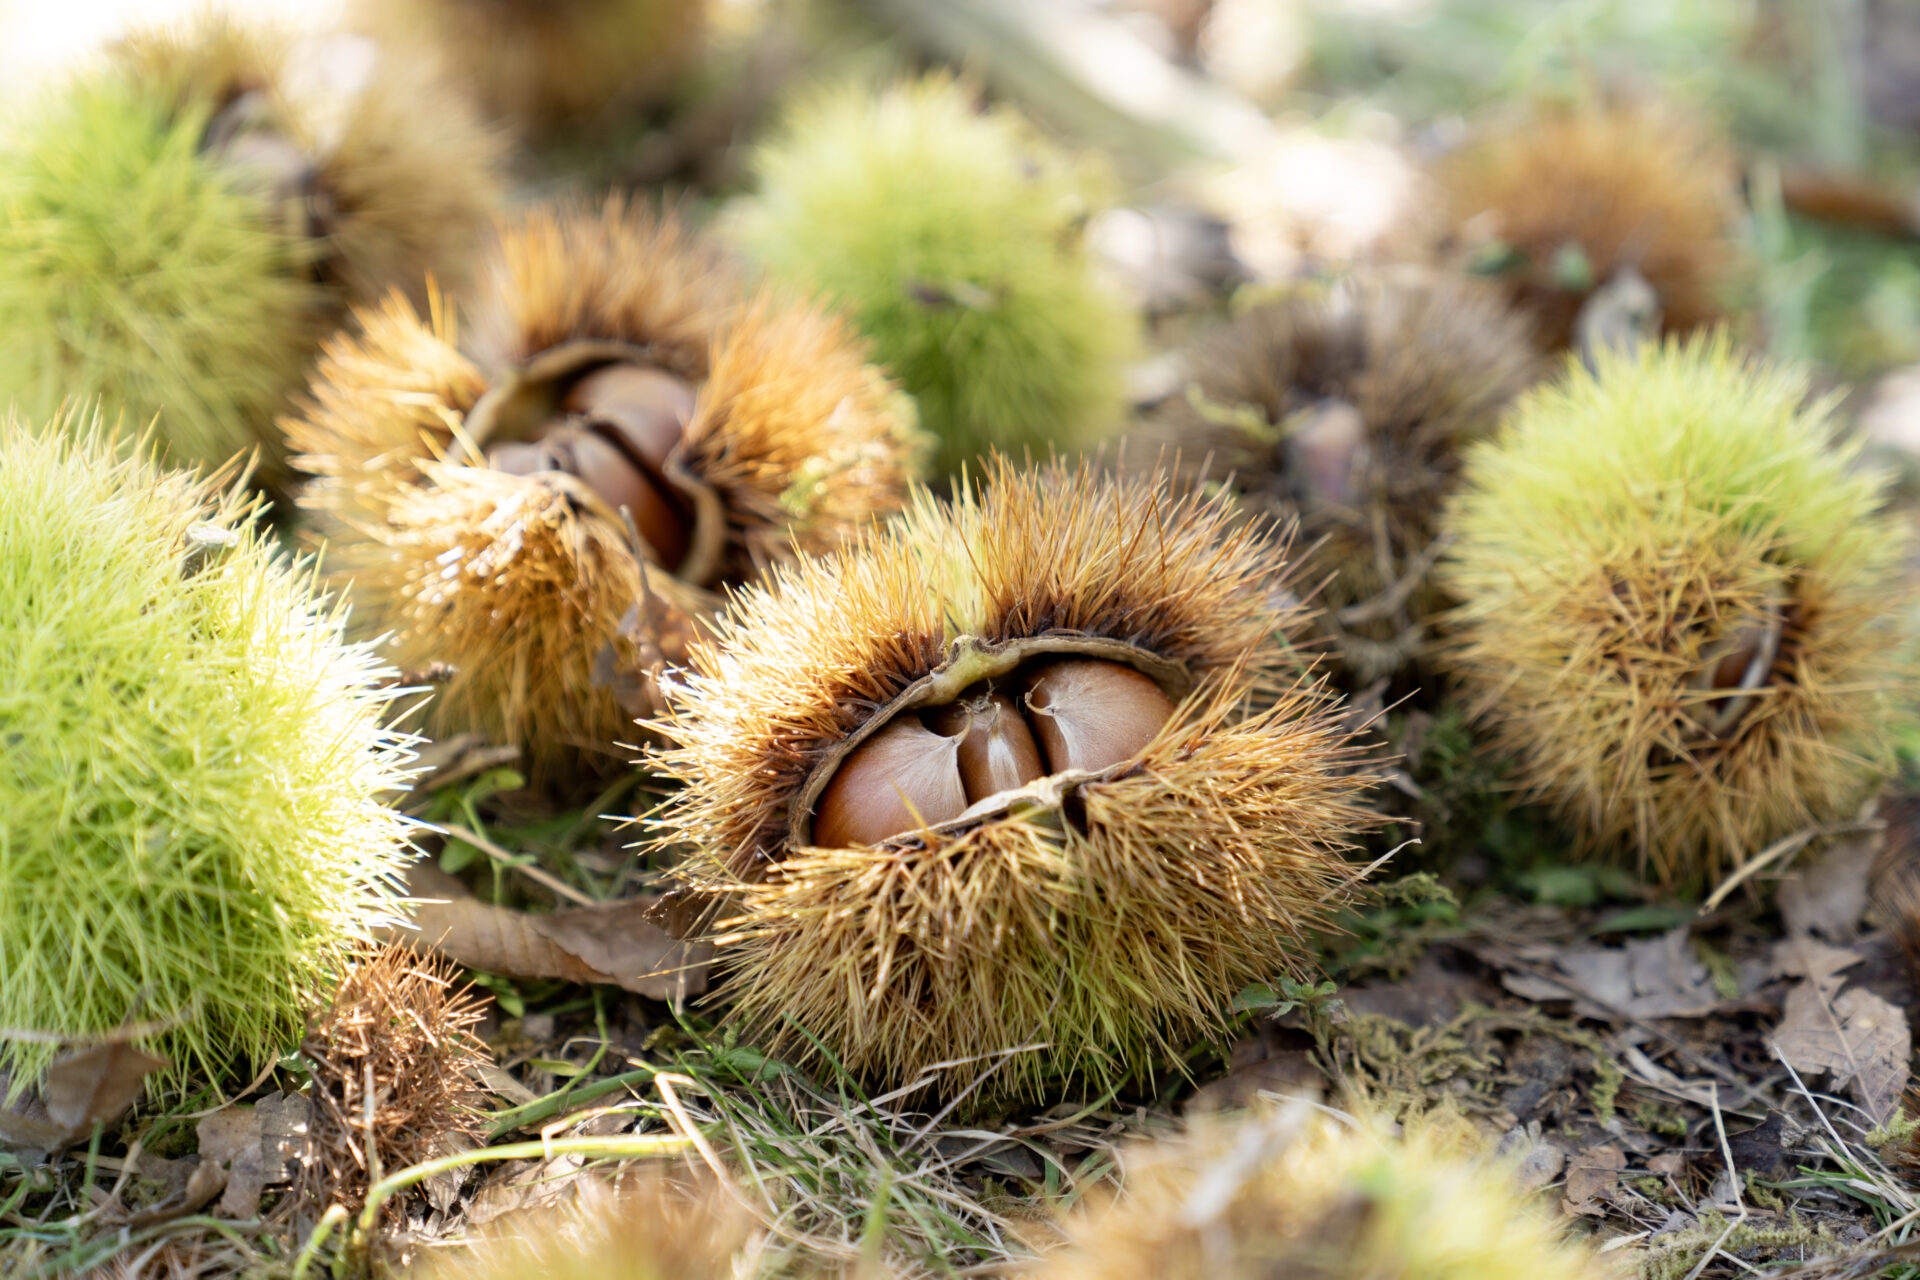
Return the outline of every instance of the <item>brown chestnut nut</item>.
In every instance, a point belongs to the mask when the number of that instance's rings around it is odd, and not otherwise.
[[[1287,445],[1294,465],[1305,478],[1308,497],[1321,503],[1339,506],[1351,505],[1359,495],[1360,478],[1367,442],[1367,424],[1359,409],[1345,400],[1330,398],[1306,410],[1303,420],[1288,438]]]
[[[1778,654],[1783,622],[1778,614],[1771,614],[1766,619],[1751,622],[1737,629],[1717,648],[1720,655],[1703,674],[1705,687],[1716,690],[1727,689],[1751,690],[1762,685]]]
[[[678,565],[688,550],[689,533],[676,503],[644,469],[635,465],[621,447],[576,422],[552,427],[534,442],[505,442],[488,451],[487,461],[490,468],[516,475],[529,475],[544,471],[562,471],[579,479],[613,510],[630,510],[636,530],[654,551],[660,563],[670,569]]]
[[[1026,681],[1026,705],[1050,771],[1102,769],[1129,759],[1148,743],[1172,715],[1173,705],[1153,680],[1136,669],[1109,660],[1076,658],[1053,663],[1031,674]]]
[[[1746,716],[1755,705],[1750,694],[1766,685],[1779,654],[1785,621],[1778,611],[1771,611],[1764,617],[1738,626],[1705,654],[1705,664],[1693,674],[1690,687],[1729,695],[1685,706],[1686,714],[1704,729],[1716,736],[1728,732]]]
[[[848,847],[875,844],[890,837],[956,818],[969,804],[957,761],[961,740],[931,731],[914,716],[905,715],[889,723],[848,755],[820,797],[815,810],[813,840],[820,847]]]
[[[994,794],[1026,785],[1048,772],[1038,746],[1015,701],[1003,694],[993,693],[967,697],[931,712],[927,718],[937,732],[960,738],[959,767],[969,801],[976,802]]]
[[[489,468],[509,474],[523,476],[545,471],[560,469],[560,463],[551,449],[541,442],[523,442],[516,441],[494,446],[485,454]]]
[[[630,511],[636,530],[654,551],[661,564],[669,568],[677,566],[687,553],[689,537],[685,520],[664,485],[632,462],[620,446],[604,437],[601,430],[569,430],[566,439],[572,455],[569,469],[613,509]]]
[[[629,363],[618,363],[599,369],[576,382],[563,400],[562,408],[618,432],[637,458],[656,473],[663,471],[667,457],[679,443],[695,408],[695,394],[687,382],[662,370]]]

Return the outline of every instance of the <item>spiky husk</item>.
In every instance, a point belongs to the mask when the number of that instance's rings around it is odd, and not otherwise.
[[[1371,820],[1356,804],[1370,779],[1324,691],[1303,681],[1282,633],[1298,620],[1284,596],[1285,546],[1237,520],[1228,499],[1174,496],[1163,473],[1114,479],[1056,463],[1028,474],[995,459],[985,485],[944,506],[923,494],[906,515],[835,558],[802,560],[741,594],[713,640],[694,644],[664,731],[675,743],[657,762],[687,785],[660,812],[663,839],[695,849],[683,878],[716,900],[721,958],[735,1015],[777,1052],[833,1061],[890,1085],[908,1083],[936,1062],[1046,1042],[1045,1051],[1016,1054],[987,1079],[983,1099],[1026,1093],[1069,1069],[1109,1082],[1225,1025],[1230,1001],[1247,984],[1309,969],[1306,933],[1324,921],[1354,877],[1340,851]],[[1132,767],[1071,789],[1064,806],[1032,805],[967,827],[859,848],[790,847],[792,809],[815,768],[881,706],[947,659],[963,633],[991,646],[1043,636],[1112,637],[1184,666],[1197,683]]]
[[[214,466],[249,448],[262,449],[261,479],[284,480],[276,418],[316,345],[353,297],[375,298],[393,283],[459,276],[499,192],[501,147],[461,101],[414,72],[382,67],[345,101],[288,97],[290,42],[272,33],[211,19],[183,32],[148,31],[129,38],[109,66],[72,84],[0,157],[0,380],[29,413],[51,414],[64,398],[93,399],[143,425],[158,414],[158,434],[174,461]],[[244,95],[258,100],[256,123],[313,160],[306,194],[273,193],[206,150],[209,125]]]
[[[743,1209],[706,1172],[656,1167],[630,1171],[615,1188],[593,1177],[581,1177],[563,1204],[518,1213],[494,1223],[465,1250],[452,1246],[434,1250],[422,1264],[405,1272],[409,1280],[728,1280],[743,1273],[737,1261],[752,1246],[752,1226]]]
[[[139,459],[115,460],[113,443],[91,429],[63,439],[61,422],[38,432],[13,419],[0,439],[0,681],[0,741],[7,745],[0,801],[0,1025],[80,1036],[110,1030],[130,1017],[174,1023],[155,1043],[175,1063],[171,1079],[227,1080],[283,1053],[297,1040],[305,1013],[324,996],[345,950],[393,915],[391,884],[403,862],[404,820],[376,800],[402,784],[402,744],[380,728],[379,670],[366,650],[340,642],[338,615],[313,604],[309,574],[283,561],[237,497]],[[14,1094],[32,1083],[54,1046],[0,1039],[0,1069],[11,1073]]]
[[[46,102],[0,154],[0,385],[23,413],[45,418],[66,401],[97,401],[139,427],[158,417],[157,435],[174,460],[218,465],[256,442],[297,378],[315,334],[318,287],[296,275],[289,244],[260,201],[199,154],[210,108],[199,104],[175,113],[117,75],[83,80]]]
[[[392,941],[357,956],[335,990],[330,1006],[311,1022],[300,1050],[312,1080],[306,1153],[296,1179],[296,1191],[320,1209],[334,1203],[359,1208],[372,1179],[383,1169],[404,1168],[482,1143],[485,1133],[483,1069],[491,1065],[491,1053],[473,1031],[487,1013],[487,1002],[471,985],[455,988],[456,968],[447,960],[420,956],[409,943]]]
[[[1595,375],[1571,366],[1562,381],[1526,395],[1499,436],[1475,450],[1445,524],[1457,540],[1441,575],[1461,600],[1450,661],[1499,746],[1513,753],[1518,780],[1582,825],[1596,848],[1626,842],[1664,883],[1693,886],[1794,830],[1847,813],[1891,763],[1890,722],[1911,675],[1893,620],[1904,596],[1898,573],[1904,537],[1882,508],[1885,478],[1853,468],[1854,446],[1836,445],[1828,405],[1806,406],[1803,375],[1739,356],[1723,334],[1651,350],[1640,362],[1606,356]],[[1786,619],[1778,656],[1744,714],[1716,736],[1697,723],[1716,695],[1690,685],[1736,628],[1774,608]]]
[[[1493,130],[1441,164],[1438,175],[1451,223],[1469,251],[1491,239],[1522,256],[1499,275],[1517,304],[1535,316],[1539,343],[1548,351],[1568,346],[1579,311],[1593,287],[1605,283],[1623,266],[1633,265],[1658,293],[1665,333],[1682,333],[1717,319],[1737,254],[1729,234],[1739,211],[1736,170],[1728,150],[1697,123],[1663,107],[1586,105],[1542,109]],[[1556,272],[1562,253],[1577,248],[1591,269],[1592,286],[1576,287]]]
[[[1038,1280],[1113,1280],[1144,1275],[1176,1280],[1375,1280],[1620,1280],[1624,1273],[1570,1240],[1548,1212],[1516,1189],[1510,1168],[1485,1156],[1454,1128],[1427,1121],[1396,1137],[1384,1123],[1362,1119],[1357,1127],[1298,1104],[1282,1109],[1248,1112],[1236,1119],[1204,1118],[1189,1132],[1123,1155],[1123,1189],[1067,1220],[1068,1245],[1027,1272]]]
[[[136,32],[116,52],[132,80],[178,110],[197,103],[216,113],[249,92],[265,99],[257,126],[271,130],[312,160],[304,213],[314,219],[315,242],[299,252],[319,281],[332,287],[327,327],[344,318],[346,304],[376,302],[397,285],[420,299],[425,278],[456,286],[465,280],[504,188],[505,139],[481,123],[470,100],[413,61],[381,54],[358,83],[332,84],[297,64],[322,52],[272,29],[244,27],[227,18],[209,17],[186,29]]]
[[[1089,176],[1047,145],[1008,107],[979,113],[970,94],[945,75],[935,75],[874,96],[853,86],[820,96],[794,113],[783,136],[756,153],[759,192],[737,210],[736,233],[749,252],[775,275],[823,289],[849,306],[879,357],[917,399],[923,422],[940,440],[942,469],[951,472],[993,447],[1013,452],[1079,445],[1119,423],[1122,363],[1131,348],[1134,320],[1093,278],[1078,225],[1089,210]]]
[[[1445,602],[1420,565],[1431,563],[1441,501],[1453,486],[1465,445],[1491,433],[1500,413],[1540,372],[1526,321],[1505,307],[1490,288],[1424,275],[1351,279],[1330,291],[1297,292],[1245,312],[1192,353],[1187,386],[1141,433],[1147,441],[1177,450],[1188,473],[1228,477],[1254,510],[1300,520],[1304,583],[1318,588],[1319,624],[1335,644],[1351,681],[1362,685],[1403,668],[1424,644],[1426,618]],[[1318,494],[1288,449],[1288,432],[1330,397],[1352,406],[1365,424],[1364,450],[1350,501]],[[1376,618],[1340,620],[1339,611],[1380,601],[1391,590],[1403,600]]]
[[[522,132],[541,134],[608,123],[614,113],[646,105],[673,89],[699,51],[707,23],[707,0],[424,0],[363,0],[354,7],[359,22],[396,50],[436,50],[448,73],[473,90],[490,112],[514,123]]]
[[[699,619],[716,605],[710,587],[750,576],[764,561],[833,544],[901,502],[911,467],[910,413],[844,324],[823,310],[746,296],[724,261],[671,218],[654,219],[614,201],[598,212],[537,210],[504,232],[489,291],[478,303],[486,367],[461,352],[450,311],[436,299],[425,320],[400,298],[360,315],[361,331],[329,343],[303,416],[285,423],[296,464],[317,477],[302,497],[328,535],[333,576],[352,586],[363,623],[393,634],[391,653],[406,670],[453,669],[427,710],[431,734],[475,731],[522,748],[531,778],[542,787],[622,766],[635,715],[649,708],[645,670],[678,657]],[[683,443],[686,468],[716,492],[728,514],[726,547],[715,581],[683,582],[658,567],[616,516],[555,478],[507,476],[454,447],[460,427],[494,375],[557,344],[590,337],[630,342],[700,387]]]

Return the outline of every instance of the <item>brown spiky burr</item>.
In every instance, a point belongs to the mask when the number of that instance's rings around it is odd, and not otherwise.
[[[922,494],[903,516],[832,557],[802,559],[741,594],[714,637],[694,644],[661,731],[676,744],[657,763],[686,784],[659,814],[662,841],[696,851],[680,874],[709,902],[735,1016],[777,1051],[833,1060],[885,1087],[926,1083],[921,1073],[953,1057],[1018,1050],[990,1073],[980,1097],[1020,1096],[1071,1070],[1110,1083],[1225,1025],[1231,999],[1248,984],[1311,969],[1308,941],[1357,876],[1341,853],[1372,820],[1359,801],[1371,781],[1331,696],[1302,676],[1284,635],[1300,621],[1283,587],[1289,567],[1284,541],[1238,518],[1229,497],[1179,493],[1164,472],[1115,477],[1056,463],[1025,472],[996,458],[979,487],[963,487],[950,507]]]
[[[1493,124],[1439,166],[1437,175],[1456,248],[1502,282],[1518,306],[1533,316],[1542,349],[1557,350],[1571,344],[1582,308],[1595,291],[1631,269],[1650,286],[1657,330],[1680,334],[1718,318],[1737,254],[1730,232],[1738,216],[1737,172],[1728,148],[1700,122],[1667,105],[1586,103],[1540,109]]]
[[[328,346],[303,416],[286,424],[297,463],[316,477],[302,500],[319,517],[336,579],[351,585],[364,624],[392,634],[395,658],[406,670],[452,669],[427,710],[431,734],[474,731],[519,748],[534,782],[559,788],[623,764],[635,717],[651,708],[654,669],[678,656],[724,587],[795,551],[824,549],[901,503],[913,464],[910,412],[846,326],[826,310],[750,294],[721,257],[670,216],[652,217],[613,199],[601,210],[539,208],[504,230],[487,286],[473,306],[478,333],[471,355],[461,349],[450,308],[437,299],[424,319],[397,297]]]
[[[1404,669],[1425,644],[1427,619],[1445,600],[1432,582],[1440,504],[1455,482],[1464,445],[1490,434],[1501,412],[1540,372],[1527,325],[1488,287],[1425,273],[1352,278],[1330,288],[1297,291],[1242,313],[1189,354],[1185,390],[1171,398],[1142,431],[1147,439],[1177,450],[1190,476],[1225,477],[1253,511],[1298,519],[1305,551],[1300,579],[1322,607],[1315,624],[1331,642],[1348,681],[1359,686]]]
[[[504,138],[480,122],[472,103],[440,78],[407,61],[366,48],[329,48],[316,39],[296,40],[284,32],[210,16],[187,28],[137,31],[116,47],[115,58],[136,84],[183,109],[208,111],[203,147],[264,196],[295,245],[299,266],[319,284],[330,287],[325,314],[316,317],[317,336],[343,318],[348,305],[375,303],[396,285],[423,297],[419,282],[432,277],[449,286],[466,278],[503,190]]]
[[[490,112],[512,123],[520,132],[539,135],[604,125],[621,112],[644,107],[670,92],[699,52],[707,23],[707,0],[361,0],[353,7],[360,24],[393,47],[417,55],[430,50],[473,89]]]
[[[483,1070],[492,1057],[474,1032],[485,1013],[485,1001],[471,986],[457,987],[451,963],[421,956],[406,942],[366,948],[341,980],[327,1009],[312,1021],[300,1049],[313,1081],[307,1148],[296,1190],[320,1208],[336,1203],[357,1209],[379,1171],[403,1168],[480,1143],[485,1130]]]

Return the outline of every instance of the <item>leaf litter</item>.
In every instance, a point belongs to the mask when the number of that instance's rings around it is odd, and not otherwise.
[[[410,889],[436,901],[412,939],[425,953],[361,984],[449,995],[439,963],[475,968],[493,996],[432,1033],[485,1048],[450,1078],[473,1123],[412,1147],[375,1134],[396,1099],[391,1065],[355,1082],[390,1019],[338,1018],[257,1096],[207,1108],[187,1125],[112,1128],[143,1085],[132,1045],[84,1046],[48,1084],[62,1108],[62,1143],[87,1142],[98,1119],[105,1139],[90,1183],[84,1162],[25,1151],[49,1222],[66,1206],[87,1206],[69,1237],[22,1252],[49,1275],[86,1259],[111,1269],[142,1257],[151,1274],[220,1274],[267,1229],[310,1240],[328,1194],[417,1162],[514,1149],[524,1136],[566,1149],[444,1169],[385,1199],[367,1259],[389,1271],[523,1210],[566,1202],[596,1164],[594,1143],[677,1142],[751,1222],[763,1275],[806,1261],[861,1266],[880,1237],[888,1264],[905,1276],[1012,1267],[1049,1244],[1053,1215],[1113,1169],[1117,1145],[1195,1114],[1275,1095],[1363,1099],[1396,1116],[1451,1110],[1472,1120],[1575,1230],[1611,1244],[1652,1280],[1743,1274],[1754,1266],[1804,1265],[1807,1278],[1872,1273],[1845,1269],[1905,1246],[1893,1224],[1916,1206],[1893,1167],[1914,997],[1890,935],[1862,923],[1875,842],[1855,842],[1782,885],[1779,931],[1737,903],[1680,923],[1658,907],[1557,906],[1480,892],[1464,907],[1434,883],[1389,884],[1329,984],[1243,991],[1238,1036],[1116,1096],[962,1124],[772,1062],[681,1008],[703,989],[706,960],[675,940],[654,896],[593,897],[615,860],[583,857],[570,894],[528,877],[513,893],[514,866],[495,858],[494,900],[423,862]],[[308,1265],[343,1258],[351,1226],[336,1226]],[[995,1064],[961,1061],[948,1068],[954,1093]],[[398,1018],[419,1034],[431,1019],[401,998]]]

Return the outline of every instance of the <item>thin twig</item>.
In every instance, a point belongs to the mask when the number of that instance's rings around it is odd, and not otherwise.
[[[551,892],[577,905],[595,907],[601,905],[597,900],[565,883],[538,866],[525,862],[522,855],[515,855],[484,837],[463,827],[448,825],[423,824],[428,829],[468,844],[546,888]]]
[[[1333,616],[1343,628],[1356,626],[1385,617],[1400,608],[1433,568],[1453,540],[1449,533],[1435,539],[1414,559],[1394,582],[1383,591],[1370,599],[1338,610]]]
[[[1782,838],[1742,865],[1715,889],[1702,904],[1699,914],[1703,916],[1713,911],[1737,888],[1772,863],[1790,856],[1816,839],[1867,830],[1883,829],[1885,824],[1878,818],[1809,828]]]

